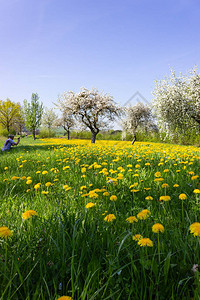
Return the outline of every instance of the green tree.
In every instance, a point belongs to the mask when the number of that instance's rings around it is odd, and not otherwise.
[[[18,131],[20,135],[22,135],[22,131],[24,130],[25,125],[25,121],[23,113],[23,110],[21,106],[20,107],[20,113],[16,119],[15,120],[13,127],[17,133]]]
[[[0,100],[0,123],[2,126],[2,128],[7,129],[8,133],[11,129],[13,129],[15,123],[16,123],[20,116],[20,105],[19,103],[15,103],[10,100],[7,97],[6,101]]]
[[[41,120],[43,112],[43,106],[42,102],[40,105],[39,100],[39,98],[37,93],[32,93],[31,102],[32,103],[28,103],[27,100],[24,100],[24,112],[26,128],[32,132],[34,140],[35,140],[36,130],[37,129],[38,129],[41,124]]]
[[[52,107],[51,109],[45,108],[42,120],[42,124],[46,127],[48,128],[49,135],[50,137],[51,130],[54,124],[54,122],[57,118],[57,116]]]

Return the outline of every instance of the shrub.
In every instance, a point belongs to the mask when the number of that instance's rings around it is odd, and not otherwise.
[[[0,136],[8,137],[9,133],[10,134],[16,135],[16,131],[13,129],[11,129],[8,133],[8,130],[6,129],[1,129],[0,132]]]
[[[44,128],[42,128],[39,133],[39,138],[46,138],[55,137],[55,135],[56,135],[54,131],[51,130],[50,132],[48,129]]]

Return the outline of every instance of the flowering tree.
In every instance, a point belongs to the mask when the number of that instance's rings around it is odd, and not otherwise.
[[[63,112],[67,114],[72,114],[78,122],[82,123],[88,128],[89,128],[92,134],[92,143],[95,143],[96,137],[100,130],[108,126],[109,122],[114,120],[114,116],[115,117],[120,115],[120,109],[116,105],[113,100],[113,98],[109,95],[101,93],[96,89],[89,90],[83,87],[80,92],[76,94],[72,91],[66,92],[58,99],[58,106],[61,110]]]
[[[60,118],[56,120],[55,119],[54,126],[60,126],[64,128],[64,129],[67,133],[68,141],[70,137],[70,131],[75,124],[75,122],[74,118],[72,114],[63,113],[61,118]]]
[[[126,117],[124,121],[122,123],[123,130],[126,134],[126,132],[130,132],[134,137],[132,143],[133,145],[136,140],[136,131],[138,127],[146,128],[145,129],[146,131],[151,128],[151,129],[156,126],[153,121],[152,111],[150,107],[142,103],[138,103],[134,106],[131,106],[127,108],[125,108]]]
[[[174,132],[175,130],[179,132],[184,132],[192,128],[199,129],[200,127],[200,76],[197,71],[197,68],[195,68],[188,74],[177,77],[176,76],[174,71],[171,71],[171,74],[165,79],[160,81],[156,81],[156,85],[153,92],[154,100],[153,100],[155,109],[158,116],[160,127],[166,129],[170,132]]]

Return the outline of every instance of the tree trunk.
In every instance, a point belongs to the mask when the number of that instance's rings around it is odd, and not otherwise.
[[[96,139],[96,137],[97,133],[93,131],[92,132],[92,138],[91,143],[95,143]]]
[[[134,134],[134,137],[132,141],[132,145],[135,143],[136,139],[136,134]]]
[[[36,139],[35,134],[35,130],[34,128],[32,134],[33,132],[33,136],[34,140]]]
[[[68,141],[70,138],[70,132],[71,131],[67,130],[67,135]]]

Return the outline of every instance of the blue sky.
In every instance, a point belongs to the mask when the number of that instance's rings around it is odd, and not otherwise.
[[[0,99],[5,100],[6,98],[23,103],[24,99],[30,100],[32,92],[37,93],[46,107],[53,107],[52,103],[57,101],[58,95],[69,90],[79,91],[82,86],[89,88],[96,87],[101,91],[111,94],[117,102],[123,105],[137,90],[150,102],[152,98],[151,94],[156,79],[162,79],[168,73],[171,66],[177,73],[186,71],[199,64],[200,56],[200,0],[168,0],[164,1],[158,0],[100,0],[76,0],[72,1],[64,0],[0,0]]]

